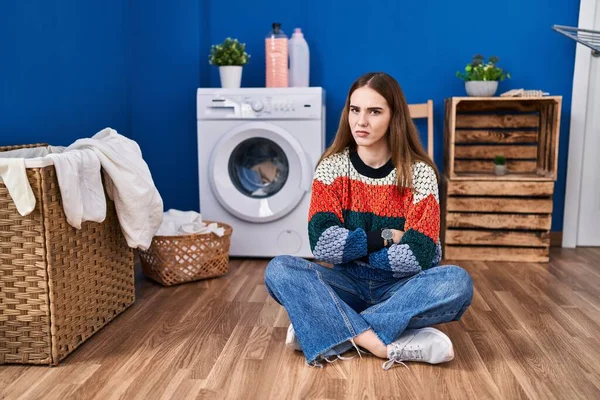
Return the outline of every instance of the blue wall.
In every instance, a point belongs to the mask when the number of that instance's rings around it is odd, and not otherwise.
[[[209,46],[229,36],[245,41],[252,58],[244,70],[242,85],[246,87],[264,86],[264,38],[274,20],[280,22],[288,35],[297,27],[303,28],[311,50],[311,85],[324,87],[327,92],[327,137],[332,140],[348,88],[357,76],[371,70],[387,71],[401,83],[409,102],[421,102],[431,98],[435,102],[436,163],[442,167],[443,98],[464,95],[464,86],[454,75],[476,53],[499,56],[503,67],[512,73],[513,79],[500,84],[500,92],[516,87],[539,88],[564,97],[559,156],[559,173],[556,189],[552,230],[562,230],[564,195],[575,43],[551,30],[553,24],[576,26],[580,2],[571,0],[512,0],[475,6],[432,0],[413,2],[378,1],[370,4],[356,0],[305,1],[300,8],[292,2],[264,2],[200,0],[146,0],[88,2],[49,0],[0,2],[0,49],[3,61],[0,65],[0,143],[45,141],[63,145],[109,125],[139,142],[167,208],[198,209],[198,191],[196,140],[195,91],[197,87],[219,87],[218,69],[207,64]]]
[[[108,126],[126,134],[129,130],[130,101],[128,95],[128,76],[127,71],[129,44],[126,28],[128,22],[126,4],[119,0],[108,0],[97,2],[43,0],[37,1],[1,1],[0,7],[0,144],[16,144],[46,142],[56,145],[68,145],[78,138],[89,136]]]
[[[131,130],[133,139],[137,141],[148,164],[157,187],[163,198],[165,209],[172,208],[187,210],[198,210],[199,201],[196,126],[195,90],[200,86],[200,37],[208,38],[206,31],[207,26],[204,0],[130,0],[130,9],[131,62],[130,66],[131,86]]]

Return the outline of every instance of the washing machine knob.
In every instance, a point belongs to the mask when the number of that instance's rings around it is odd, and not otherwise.
[[[263,106],[262,102],[258,101],[254,101],[253,103],[252,101],[251,108],[254,110],[252,111],[258,112],[262,110],[263,108]]]

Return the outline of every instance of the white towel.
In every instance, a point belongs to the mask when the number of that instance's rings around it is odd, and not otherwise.
[[[56,173],[61,195],[63,207],[67,221],[71,226],[80,229],[84,221],[103,222],[106,216],[106,201],[101,176],[101,167],[99,159],[93,150],[89,149],[66,151],[59,154],[50,154],[46,156],[52,159],[56,169]]]
[[[13,200],[18,211],[23,216],[30,214],[35,208],[36,200],[35,198],[26,174],[25,163],[23,158],[0,158],[0,176]]]
[[[106,128],[95,135],[91,138],[79,139],[65,149],[64,154],[74,150],[90,149],[95,153],[105,173],[106,192],[114,202],[117,214],[123,233],[129,246],[145,250],[149,248],[153,237],[161,224],[163,216],[163,201],[153,182],[148,166],[142,157],[141,150],[136,142],[121,135],[111,128]]]

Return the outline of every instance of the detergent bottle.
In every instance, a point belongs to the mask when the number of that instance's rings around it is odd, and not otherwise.
[[[289,74],[289,87],[309,87],[309,47],[300,28],[296,28],[289,42],[290,71]]]
[[[266,87],[288,87],[288,38],[281,29],[281,23],[272,23],[272,31],[268,33],[265,39],[266,61]]]

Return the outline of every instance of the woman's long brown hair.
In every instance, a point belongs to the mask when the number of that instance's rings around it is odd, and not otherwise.
[[[333,142],[322,155],[317,165],[326,157],[338,153],[343,152],[345,148],[356,149],[356,143],[353,138],[348,119],[351,96],[356,89],[366,86],[374,90],[384,97],[391,111],[391,117],[386,137],[391,151],[392,161],[397,171],[397,184],[400,190],[404,187],[412,187],[412,164],[417,161],[425,162],[433,168],[439,183],[438,170],[421,143],[418,131],[410,115],[409,109],[403,92],[397,81],[386,73],[377,72],[364,74],[353,83],[350,89],[342,112],[338,129]]]

